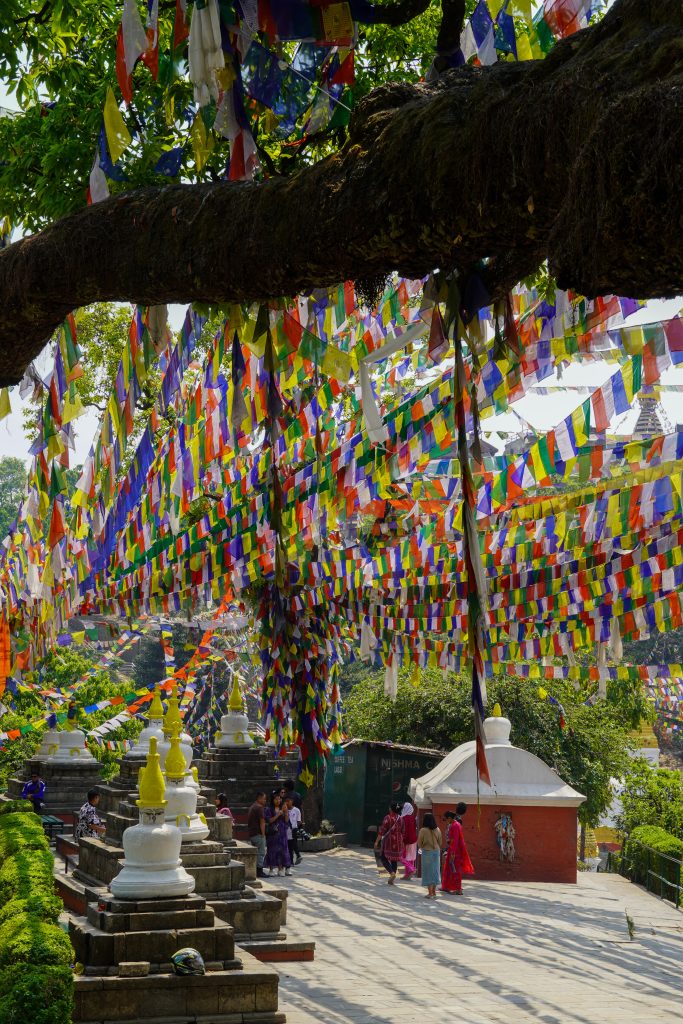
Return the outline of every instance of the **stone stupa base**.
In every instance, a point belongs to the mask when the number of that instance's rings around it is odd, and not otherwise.
[[[84,973],[74,978],[75,999],[74,1022],[146,1022],[207,1020],[217,1024],[239,1021],[278,1024],[286,1019],[278,1011],[278,974],[243,951],[236,958],[232,928],[216,916],[205,900],[195,895],[171,899],[143,900],[115,900],[109,892],[99,901],[88,905],[86,919],[70,922],[70,935],[77,961],[84,965]],[[171,956],[182,947],[193,947],[202,955],[208,972],[203,976],[179,976],[172,973]]]
[[[181,846],[181,864],[195,880],[195,893],[204,899],[219,916],[233,926],[239,938],[257,935],[274,938],[278,936],[281,926],[286,921],[286,891],[277,894],[253,889],[245,885],[244,864],[230,857],[230,849],[219,843],[207,840],[197,843],[186,843]],[[96,838],[84,838],[79,843],[78,864],[73,873],[74,886],[69,886],[68,877],[58,880],[58,887],[68,906],[80,913],[85,911],[82,901],[78,899],[77,890],[80,886],[100,897],[120,872],[123,864],[124,854],[122,846],[113,845]],[[61,891],[64,886],[75,891],[67,893]]]
[[[240,839],[246,839],[246,821],[248,810],[253,802],[257,791],[262,790],[268,794],[286,779],[296,779],[299,759],[298,751],[289,751],[279,758],[273,748],[268,746],[256,746],[251,748],[210,748],[196,763],[200,780],[203,786],[211,787],[214,792],[226,794],[228,803],[237,823],[233,833]]]
[[[36,770],[46,784],[45,799],[42,813],[53,815],[69,823],[74,821],[79,809],[86,801],[88,791],[95,787],[100,788],[102,764],[95,760],[51,761],[33,757],[27,761],[21,776],[17,776],[9,779],[7,796],[11,799],[20,799],[24,783],[29,780],[32,772]]]

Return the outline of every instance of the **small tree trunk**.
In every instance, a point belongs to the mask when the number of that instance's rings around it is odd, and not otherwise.
[[[579,859],[583,862],[585,862],[586,836],[586,829],[585,824],[582,823],[580,827]]]

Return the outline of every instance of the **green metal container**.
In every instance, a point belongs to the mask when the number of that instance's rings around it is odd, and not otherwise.
[[[376,832],[392,800],[404,802],[411,779],[420,777],[437,765],[445,756],[443,752],[404,745],[354,739],[343,746],[340,753],[331,757],[327,764],[324,795],[324,816],[336,825],[336,831],[346,833],[351,844],[370,846],[374,843]]]

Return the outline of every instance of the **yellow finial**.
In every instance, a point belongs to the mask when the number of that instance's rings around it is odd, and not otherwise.
[[[180,729],[177,724],[174,728],[170,743],[170,748],[166,756],[165,769],[165,774],[167,779],[181,779],[185,777],[186,771],[185,759],[180,744]]]
[[[160,687],[157,683],[149,710],[148,716],[149,720],[163,720],[164,716],[163,703],[162,705]]]
[[[176,725],[182,730],[182,719],[179,712],[179,705],[177,693],[177,684],[173,683],[171,696],[168,701],[168,705],[164,721],[163,730],[164,734],[167,738],[173,735],[173,730]]]
[[[140,796],[136,803],[139,808],[160,808],[166,806],[165,793],[165,783],[160,766],[160,757],[157,751],[157,738],[151,736],[146,764],[139,772],[139,790]]]
[[[192,777],[195,783],[199,784],[199,781],[198,770],[197,766],[193,765],[191,768],[191,771]]]
[[[497,718],[502,717],[502,710],[500,704],[496,703],[493,708],[492,712],[492,716]]]
[[[243,713],[244,708],[243,701],[240,689],[237,675],[235,675],[232,689],[229,700],[228,707],[231,712]]]

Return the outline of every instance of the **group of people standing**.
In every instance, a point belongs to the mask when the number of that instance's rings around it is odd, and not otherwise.
[[[301,795],[296,792],[293,780],[286,780],[281,787],[273,789],[269,799],[264,791],[259,791],[248,812],[247,825],[249,842],[257,849],[257,877],[264,877],[276,870],[278,875],[291,875],[292,865],[299,865],[302,859],[298,844],[298,838],[303,827]]]
[[[401,808],[401,803],[392,803],[378,831],[375,849],[380,851],[381,863],[389,875],[388,884],[395,884],[399,863],[404,867],[403,879],[408,880],[416,873],[418,850],[422,860],[421,883],[427,890],[426,898],[436,898],[437,886],[444,892],[462,895],[462,880],[464,875],[471,875],[475,872],[465,844],[461,820],[467,809],[465,802],[457,805],[455,812],[447,811],[444,816],[448,823],[445,840],[432,812],[424,815],[422,826],[418,833],[416,810],[411,801],[406,801]]]

